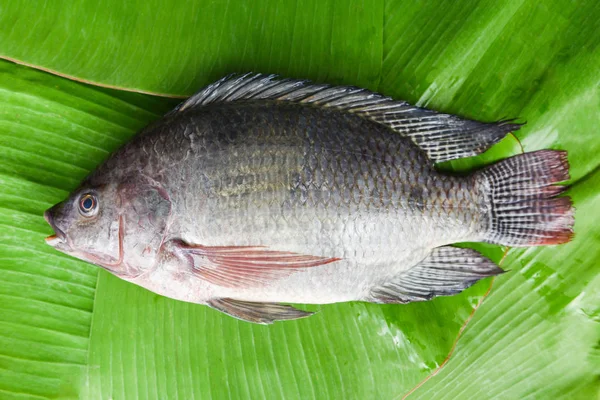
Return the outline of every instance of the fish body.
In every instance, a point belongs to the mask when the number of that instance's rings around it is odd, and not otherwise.
[[[480,153],[519,125],[502,122],[488,125],[418,108],[358,88],[325,86],[261,75],[245,75],[226,78],[204,89],[158,121],[144,129],[89,176],[69,198],[45,213],[58,234],[48,242],[58,249],[101,266],[124,279],[170,298],[209,305],[241,319],[262,323],[302,317],[309,314],[277,303],[332,303],[354,300],[387,303],[427,300],[435,296],[457,293],[480,279],[503,271],[473,250],[453,248],[449,244],[466,241],[482,241],[518,246],[562,243],[570,238],[573,221],[569,198],[557,196],[563,189],[553,184],[569,178],[565,152],[543,151],[518,156],[466,176],[454,176],[438,172],[433,163]]]

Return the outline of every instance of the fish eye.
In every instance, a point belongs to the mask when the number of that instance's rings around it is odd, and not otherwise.
[[[86,217],[90,217],[96,214],[97,210],[98,203],[96,197],[91,194],[85,194],[81,196],[79,203],[79,210],[82,215]]]

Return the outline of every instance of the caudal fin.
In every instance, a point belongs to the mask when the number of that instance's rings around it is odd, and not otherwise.
[[[573,235],[574,216],[571,199],[567,197],[556,197],[568,187],[555,184],[569,179],[569,167],[566,151],[542,150],[514,156],[490,166],[477,173],[478,179],[485,182],[491,199],[490,227],[484,239],[488,242],[509,246],[533,246],[561,244],[570,241]]]

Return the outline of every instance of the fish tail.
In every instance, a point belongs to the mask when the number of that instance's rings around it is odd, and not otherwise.
[[[489,228],[483,239],[488,242],[508,246],[535,246],[559,244],[569,242],[573,238],[574,212],[571,200],[568,196],[556,197],[569,187],[555,184],[569,179],[569,165],[566,151],[542,150],[519,155],[503,160],[476,173],[477,181],[483,182],[491,207],[489,218]]]

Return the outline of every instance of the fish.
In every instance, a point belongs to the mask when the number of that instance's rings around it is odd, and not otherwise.
[[[463,175],[444,172],[436,166],[441,162],[479,155],[522,125],[512,120],[481,122],[422,108],[359,87],[330,85],[257,73],[228,75],[196,93],[161,118],[146,127],[104,161],[64,201],[45,211],[44,217],[56,233],[45,240],[57,250],[100,267],[122,279],[166,297],[207,306],[244,321],[262,324],[307,317],[313,314],[291,304],[325,304],[354,301],[388,304],[402,304],[458,294],[478,281],[504,272],[497,264],[474,249],[452,246],[460,242],[483,242],[514,247],[556,245],[571,241],[575,216],[571,199],[563,193],[570,175],[566,150],[540,150],[516,155]]]

